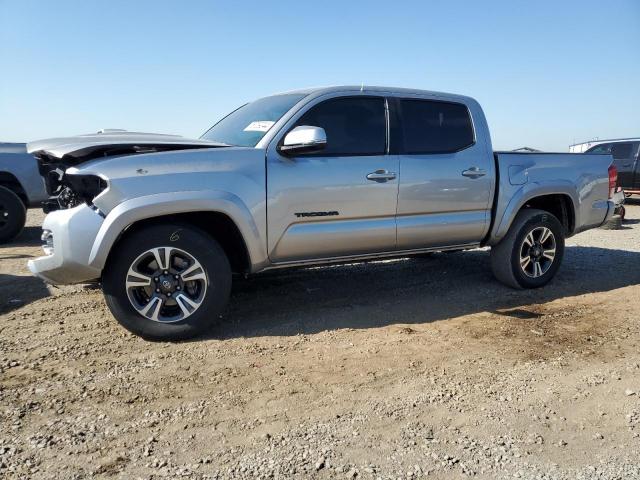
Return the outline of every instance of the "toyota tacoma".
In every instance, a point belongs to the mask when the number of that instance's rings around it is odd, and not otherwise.
[[[270,269],[490,246],[491,265],[496,279],[513,288],[536,288],[547,284],[555,275],[563,259],[565,237],[602,225],[613,213],[612,194],[616,186],[616,171],[610,154],[524,153],[494,152],[483,110],[475,100],[465,96],[410,89],[359,86],[308,89],[270,96],[247,103],[223,118],[198,139],[120,131],[31,142],[27,149],[38,158],[40,171],[57,206],[44,220],[42,238],[45,255],[29,261],[30,271],[52,284],[100,282],[110,310],[124,328],[150,340],[181,340],[200,334],[216,321],[228,301],[233,273],[254,274]]]

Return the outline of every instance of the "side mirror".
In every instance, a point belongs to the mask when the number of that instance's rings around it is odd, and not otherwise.
[[[310,153],[322,150],[326,145],[327,142],[325,130],[321,127],[307,126],[298,126],[286,134],[283,141],[278,150],[281,154],[291,156],[304,153]]]

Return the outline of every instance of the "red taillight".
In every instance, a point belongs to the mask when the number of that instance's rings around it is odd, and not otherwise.
[[[613,164],[611,165],[610,165],[608,169],[609,187],[609,198],[611,199],[614,195],[617,184],[617,176],[618,174],[617,169]]]

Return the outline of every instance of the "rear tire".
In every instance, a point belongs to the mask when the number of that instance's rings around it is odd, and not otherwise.
[[[556,217],[546,211],[535,209],[525,209],[518,213],[505,237],[495,246],[491,250],[491,264],[494,275],[498,280],[506,285],[516,289],[529,288],[538,288],[547,284],[555,275],[562,261],[564,250],[564,229]]]
[[[188,224],[171,223],[167,225],[150,226],[136,231],[124,238],[111,254],[103,276],[103,290],[107,305],[118,322],[130,332],[152,341],[178,341],[198,336],[212,327],[217,321],[229,298],[231,286],[231,269],[224,251],[214,239],[204,232]]]
[[[26,210],[25,206],[20,198],[17,194],[5,187],[0,186],[0,243],[8,242],[16,237],[21,233],[26,221]]]

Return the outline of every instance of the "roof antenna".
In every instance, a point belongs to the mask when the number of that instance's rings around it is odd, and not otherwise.
[[[363,92],[364,90],[364,84],[362,81],[361,86],[361,90],[359,91]]]

